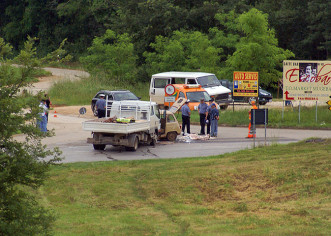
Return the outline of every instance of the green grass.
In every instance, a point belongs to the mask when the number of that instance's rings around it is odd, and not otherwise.
[[[64,164],[52,168],[49,179],[39,193],[43,203],[55,212],[57,219],[54,229],[56,235],[329,235],[331,226],[331,158],[331,140],[312,140],[314,141],[285,145],[275,145],[268,147],[260,147],[253,150],[245,150],[234,153],[212,157],[177,159]]]
[[[300,128],[323,129],[331,129],[331,113],[326,106],[319,106],[317,112],[318,116],[317,123],[315,117],[316,111],[316,107],[301,107],[300,116],[300,124],[299,121],[299,115],[298,108],[294,109],[290,108],[285,108],[283,119],[282,116],[282,110],[277,108],[268,109],[269,117],[269,121],[268,128]],[[236,126],[248,126],[249,122],[248,114],[249,108],[245,109],[232,111],[232,109],[228,109],[224,111],[220,111],[220,116],[219,125],[223,125],[235,127]],[[199,115],[197,111],[193,111],[191,114],[191,123],[195,124],[199,124]],[[181,113],[176,113],[177,119],[181,122]]]
[[[85,78],[79,81],[74,81],[64,80],[57,83],[49,90],[49,93],[52,98],[52,103],[59,105],[83,105],[90,104],[92,99],[99,90],[114,90],[125,89],[129,90],[139,97],[143,100],[149,100],[149,96],[148,91],[149,91],[149,87],[147,83],[127,84],[116,83],[111,81],[105,81],[105,79],[101,80],[94,76],[90,78]]]

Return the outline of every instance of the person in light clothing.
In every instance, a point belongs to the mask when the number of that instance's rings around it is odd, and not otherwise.
[[[47,119],[46,115],[48,111],[45,100],[42,100],[39,105],[40,110],[39,114],[38,112],[39,118],[37,120],[37,126],[41,131],[42,132],[46,133],[47,131]]]

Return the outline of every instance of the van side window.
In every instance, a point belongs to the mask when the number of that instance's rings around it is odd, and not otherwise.
[[[168,79],[156,78],[154,80],[154,88],[165,88],[165,87],[168,83]]]
[[[180,92],[178,97],[180,98],[181,97],[185,98],[185,96],[183,92]]]
[[[188,79],[187,82],[187,84],[196,84],[196,80],[194,79]]]
[[[175,78],[171,78],[171,82],[170,80],[171,84],[185,84],[185,78],[181,78],[177,77]]]

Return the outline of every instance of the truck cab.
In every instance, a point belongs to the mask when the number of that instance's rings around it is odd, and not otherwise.
[[[232,104],[232,99],[231,90],[221,85],[215,74],[202,72],[165,72],[152,75],[150,86],[150,99],[158,104],[164,104],[165,92],[165,87],[169,84],[177,84],[196,85],[200,85],[215,101],[222,109],[226,109],[231,102]]]

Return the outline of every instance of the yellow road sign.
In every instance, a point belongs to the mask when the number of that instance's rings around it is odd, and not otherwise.
[[[331,105],[331,100],[330,100],[326,102],[330,107]]]

